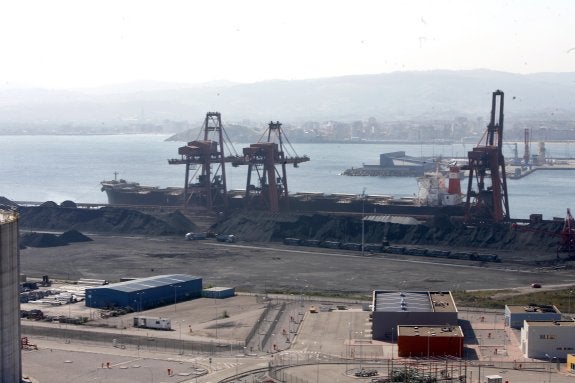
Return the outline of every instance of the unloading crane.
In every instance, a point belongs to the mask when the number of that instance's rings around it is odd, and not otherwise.
[[[464,169],[469,170],[469,175],[465,213],[466,223],[479,224],[502,223],[510,220],[506,177],[504,157],[502,152],[503,134],[503,118],[504,94],[500,89],[492,93],[492,105],[490,122],[484,135],[485,143],[481,142],[468,153],[468,164]]]
[[[240,158],[231,144],[225,146],[233,153],[227,157],[224,151],[224,138],[226,134],[221,121],[221,114],[217,112],[208,112],[202,125],[203,140],[192,141],[178,149],[179,159],[168,159],[169,164],[186,164],[184,192],[184,204],[185,208],[197,207],[206,208],[210,210],[217,207],[227,207],[227,188],[225,164],[236,161]]]
[[[566,216],[564,221],[564,225],[560,235],[561,237],[560,245],[558,251],[558,252],[567,253],[569,258],[573,258],[575,255],[575,221],[573,217],[569,208],[567,208]]]
[[[286,164],[292,164],[296,167],[303,162],[310,161],[308,156],[298,156],[284,134],[281,122],[269,122],[268,128],[262,137],[267,134],[267,141],[261,141],[243,149],[243,159],[233,162],[234,166],[248,164],[248,170],[245,196],[246,206],[263,203],[269,211],[276,212],[280,210],[281,201],[288,202],[288,187],[286,169]],[[252,175],[255,171],[256,183],[252,183]]]

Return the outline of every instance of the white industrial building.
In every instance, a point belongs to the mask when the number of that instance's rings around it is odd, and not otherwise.
[[[548,359],[556,358],[562,360],[567,359],[567,354],[572,353],[575,347],[575,321],[525,321],[521,330],[521,350],[524,355],[529,358],[542,359]]]
[[[0,321],[1,325],[0,338],[0,383],[21,383],[22,371],[20,341],[20,317],[19,284],[19,218],[16,212],[5,210],[0,210]]]
[[[561,313],[556,306],[551,305],[533,304],[527,305],[505,305],[505,325],[512,328],[520,329],[523,325],[524,321],[556,321],[561,320]]]

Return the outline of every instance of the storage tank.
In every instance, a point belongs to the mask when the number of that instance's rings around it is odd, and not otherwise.
[[[20,314],[19,291],[19,229],[18,224],[19,218],[17,212],[6,210],[0,210],[0,318],[2,326],[0,333],[0,383],[20,383],[22,374],[20,342]]]

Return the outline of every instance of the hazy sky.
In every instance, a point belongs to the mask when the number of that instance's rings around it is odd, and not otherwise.
[[[421,1],[263,0],[183,0],[134,1],[108,0],[5,0],[0,3],[0,86],[11,86],[21,83],[57,88],[91,86],[141,80],[151,80],[193,83],[221,80],[252,82],[270,79],[297,79],[412,70],[484,68],[519,73],[575,71],[575,0],[510,1],[496,0]]]

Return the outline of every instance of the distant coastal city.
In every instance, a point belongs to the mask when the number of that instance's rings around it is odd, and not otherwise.
[[[461,142],[476,143],[481,137],[487,123],[483,118],[471,119],[462,117],[451,120],[421,121],[378,121],[375,117],[350,122],[340,121],[311,121],[300,123],[282,123],[291,143],[391,143],[395,142],[406,143],[424,143],[447,144]],[[84,135],[117,134],[160,134],[173,135],[167,140],[184,142],[195,139],[201,127],[201,123],[165,120],[161,122],[141,122],[136,120],[128,122],[121,122],[113,124],[46,124],[0,123],[0,135]],[[531,141],[559,142],[575,140],[575,121],[532,121],[510,122],[506,127],[505,142],[523,142],[525,130],[529,130]],[[232,142],[256,142],[267,127],[267,122],[245,121],[241,123],[223,123]]]

